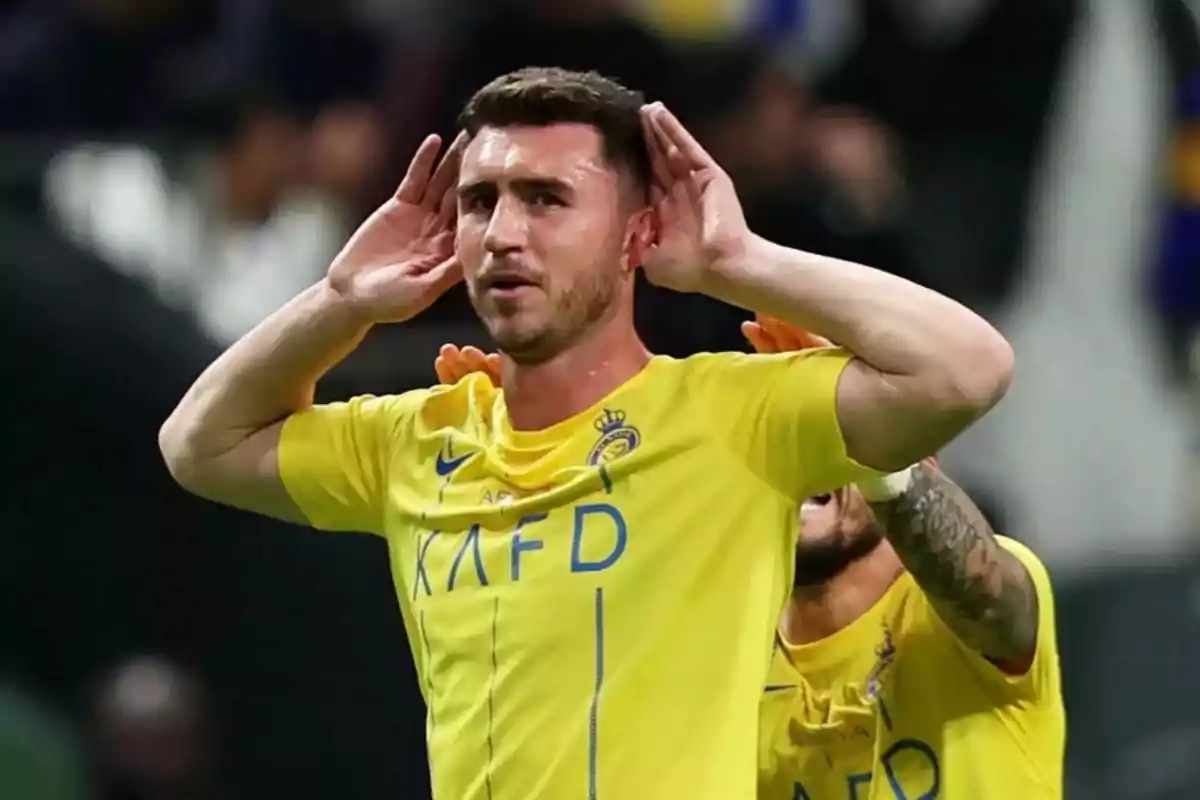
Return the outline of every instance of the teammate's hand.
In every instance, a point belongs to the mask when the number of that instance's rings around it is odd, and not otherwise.
[[[656,239],[643,258],[643,265],[650,282],[680,291],[702,291],[708,270],[724,261],[736,258],[744,252],[750,236],[741,205],[730,177],[671,113],[660,102],[643,107],[643,126],[652,165],[651,201],[656,211],[658,229]]]
[[[430,136],[421,144],[395,194],[369,216],[336,256],[328,272],[329,286],[372,322],[397,322],[407,320],[425,309],[462,278],[461,267],[454,254],[456,203],[454,192],[465,136],[460,135],[439,161],[440,137]]]
[[[754,320],[741,323],[741,331],[758,353],[774,353],[798,351],[815,348],[829,347],[833,344],[823,337],[800,329],[775,317],[758,314]]]
[[[485,353],[472,345],[461,348],[451,344],[444,344],[434,362],[435,372],[441,384],[455,384],[470,373],[483,372],[495,386],[500,386],[500,356],[496,353]]]

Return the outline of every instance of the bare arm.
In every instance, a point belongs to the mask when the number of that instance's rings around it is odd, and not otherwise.
[[[965,492],[934,467],[926,463],[914,466],[911,486],[896,500],[870,504],[894,549],[940,617],[964,643],[1006,671],[1019,674],[1027,670],[1035,653],[1038,630],[1038,600],[1034,585],[1023,563],[997,541],[990,525]]]
[[[654,183],[652,192],[659,233],[641,260],[650,280],[682,291],[698,291],[746,309],[773,316],[841,344],[857,357],[839,378],[836,401],[837,418],[848,456],[861,464],[887,472],[901,470],[936,451],[999,401],[1010,384],[1013,358],[1010,346],[994,328],[962,305],[911,282],[865,266],[783,247],[750,233],[731,178],[671,113],[657,102],[642,109]]]
[[[712,267],[702,291],[734,304],[772,315],[841,344],[856,356],[838,384],[837,412],[849,456],[862,464],[887,472],[899,470],[930,455],[994,406],[1009,388],[1013,359],[1009,344],[991,325],[963,306],[935,292],[873,268],[779,246],[752,236],[742,253]]]
[[[323,280],[294,298],[230,348],[201,374],[159,431],[159,445],[171,474],[183,488],[208,499],[292,522],[306,522],[283,486],[277,463],[278,434],[286,417],[312,405],[317,380],[356,347],[370,327]]]
[[[243,337],[202,373],[161,428],[158,443],[171,474],[187,490],[211,500],[292,522],[307,522],[285,488],[278,467],[279,436],[286,418],[312,405],[318,379],[353,350],[376,321],[403,321],[422,311],[461,278],[461,267],[453,257],[453,194],[464,137],[460,136],[439,161],[440,137],[430,136],[420,146],[394,196],[381,205],[357,230],[331,265],[328,276],[290,301]]]

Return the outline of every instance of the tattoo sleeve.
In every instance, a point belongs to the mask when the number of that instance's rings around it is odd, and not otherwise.
[[[1001,666],[1023,662],[1035,652],[1038,623],[1038,598],[1032,581],[1022,562],[998,542],[988,522],[965,492],[934,467],[924,463],[914,467],[911,487],[896,500],[871,505],[889,541],[941,618],[965,644]]]

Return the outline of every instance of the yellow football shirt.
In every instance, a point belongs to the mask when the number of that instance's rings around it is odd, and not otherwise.
[[[1039,630],[1033,667],[1021,676],[1009,676],[960,642],[938,617],[909,573],[901,576],[869,612],[830,637],[802,646],[778,643],[763,699],[760,750],[760,797],[769,800],[1053,800],[1061,798],[1065,731],[1051,589],[1046,569],[1026,547],[1002,536],[1000,541],[1024,563],[1031,575],[1039,598]]]
[[[452,386],[312,408],[290,419],[282,433],[278,460],[286,487],[315,528],[377,532],[388,539],[394,581],[427,706],[427,737],[434,794],[443,800],[542,798],[737,800],[755,795],[759,692],[767,676],[775,626],[790,584],[798,498],[832,489],[869,473],[847,458],[835,411],[835,383],[850,357],[841,350],[782,355],[706,354],[683,360],[655,357],[639,374],[591,409],[544,431],[523,433],[510,427],[502,393],[480,374]]]

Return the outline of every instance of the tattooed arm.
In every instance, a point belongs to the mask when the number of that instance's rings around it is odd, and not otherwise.
[[[914,467],[911,486],[899,497],[892,501],[870,504],[892,546],[943,621],[967,645],[1008,673],[1021,674],[1030,667],[1035,651],[1038,623],[1038,598],[1030,576],[1020,560],[998,542],[988,522],[966,493],[935,467],[925,462]]]

